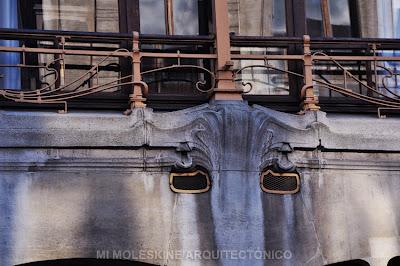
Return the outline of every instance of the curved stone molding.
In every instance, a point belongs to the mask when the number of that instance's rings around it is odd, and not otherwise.
[[[160,154],[159,162],[174,161],[173,165],[186,168],[199,163],[210,170],[228,169],[233,170],[259,170],[269,164],[276,164],[283,170],[294,168],[287,155],[291,152],[284,149],[315,149],[319,147],[334,150],[377,150],[388,151],[400,149],[399,132],[400,126],[396,119],[378,119],[370,117],[358,119],[354,116],[327,115],[321,112],[308,112],[304,115],[295,115],[283,113],[259,106],[250,107],[246,103],[230,102],[219,102],[195,107],[175,112],[157,113],[148,108],[136,108],[129,117],[118,114],[102,113],[71,113],[62,115],[45,112],[28,112],[0,111],[1,131],[0,148],[36,148],[40,147],[53,148],[109,148],[148,149],[170,149],[176,151],[170,159],[163,158]],[[185,151],[179,148],[183,143],[187,146]]]

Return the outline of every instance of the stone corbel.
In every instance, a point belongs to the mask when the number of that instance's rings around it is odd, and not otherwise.
[[[188,169],[192,167],[193,165],[193,160],[189,153],[192,149],[191,148],[187,142],[181,142],[176,149],[176,150],[180,155],[180,160],[177,160],[174,165],[174,167],[182,169]]]
[[[260,169],[261,167],[261,171],[266,168],[272,168],[274,171],[279,172],[292,172],[296,170],[296,166],[289,160],[288,155],[288,154],[292,152],[293,150],[290,144],[288,143],[277,143],[270,146],[264,157],[265,158],[262,163]]]

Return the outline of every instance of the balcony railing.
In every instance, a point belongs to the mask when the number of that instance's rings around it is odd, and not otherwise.
[[[251,102],[272,102],[278,99],[293,99],[292,104],[301,112],[335,104],[351,104],[353,108],[367,105],[378,111],[379,116],[382,110],[400,110],[400,89],[397,76],[400,57],[396,55],[400,40],[390,39],[311,39],[307,36],[302,38],[230,36],[230,43],[218,41],[218,36],[160,36],[98,33],[14,30],[2,29],[0,33],[0,40],[14,40],[8,45],[0,46],[0,55],[12,54],[17,55],[19,62],[12,64],[0,64],[0,68],[16,69],[26,81],[21,88],[4,87],[0,89],[0,98],[23,105],[63,105],[63,112],[67,112],[69,102],[92,95],[124,91],[119,95],[126,98],[128,114],[133,108],[145,107],[149,99],[162,95],[161,101],[170,101],[180,94],[163,94],[156,90],[151,91],[149,83],[153,82],[148,77],[161,76],[156,84],[163,84],[172,80],[169,76],[163,77],[164,73],[175,73],[173,79],[189,83],[192,90],[186,91],[180,95],[182,99],[205,101],[213,97],[217,99],[239,99],[243,97]],[[72,64],[80,72],[69,77],[67,71]],[[8,78],[2,74],[0,81]],[[33,79],[28,75],[36,75],[37,79]],[[107,71],[114,74],[103,75]],[[153,63],[158,61],[163,59],[162,63]],[[150,65],[146,60],[153,60]]]

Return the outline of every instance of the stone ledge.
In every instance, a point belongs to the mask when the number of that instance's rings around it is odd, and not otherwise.
[[[244,103],[219,103],[217,104],[207,104],[175,112],[161,113],[154,112],[147,108],[134,110],[131,116],[124,116],[118,113],[96,113],[92,112],[60,114],[47,112],[32,112],[0,111],[0,147],[6,148],[49,147],[124,147],[137,148],[145,146],[152,147],[169,147],[176,148],[182,143],[193,143],[193,135],[197,132],[214,130],[214,138],[229,138],[229,133],[224,131],[228,122],[230,128],[239,131],[233,134],[238,138],[248,138],[248,134],[255,134],[255,129],[247,129],[252,122],[256,126],[264,125],[263,131],[268,130],[273,131],[274,143],[289,143],[292,148],[307,149],[314,149],[321,145],[324,149],[335,150],[384,151],[400,151],[400,120],[396,118],[381,119],[360,115],[333,115],[320,112],[309,112],[304,115],[295,115],[279,112],[256,105],[251,107]],[[210,124],[210,129],[204,129],[203,123]]]

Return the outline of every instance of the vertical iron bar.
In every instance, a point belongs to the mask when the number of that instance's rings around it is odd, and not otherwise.
[[[243,90],[238,90],[235,88],[235,84],[233,80],[233,70],[232,72],[233,63],[231,60],[231,51],[229,31],[229,26],[228,9],[227,0],[213,0],[214,7],[214,11],[215,31],[216,35],[217,73],[217,85],[214,96],[214,100],[242,100],[241,94]]]
[[[313,62],[310,46],[310,36],[304,35],[303,39],[304,41],[303,47],[304,51],[303,60],[304,67],[303,71],[304,75],[304,85],[302,89],[302,98],[304,99],[303,104],[303,111],[316,111],[320,109],[317,105],[318,101],[314,94],[313,84],[312,65],[313,67],[312,60]]]
[[[136,108],[142,108],[146,106],[145,102],[146,100],[143,96],[142,87],[136,82],[141,82],[141,56],[139,48],[139,33],[137,32],[133,32],[132,58],[132,81],[137,83],[133,83],[133,92],[130,96],[130,99],[131,109]]]

